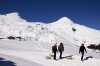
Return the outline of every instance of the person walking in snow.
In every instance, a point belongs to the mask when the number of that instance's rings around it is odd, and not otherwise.
[[[56,60],[56,52],[58,52],[57,49],[57,44],[55,44],[52,48],[52,53],[54,53],[54,60]]]
[[[62,59],[62,53],[64,50],[64,48],[63,43],[60,43],[59,47],[58,45],[58,50],[60,53],[60,54],[59,58]]]
[[[79,55],[81,51],[81,56],[82,54],[81,59],[81,61],[83,61],[84,53],[84,49],[87,54],[86,47],[85,49],[83,42],[79,49]]]

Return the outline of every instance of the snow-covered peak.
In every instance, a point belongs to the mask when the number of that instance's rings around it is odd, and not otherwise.
[[[12,16],[13,17],[17,16],[18,18],[19,14],[20,13],[14,12],[13,13],[5,14],[5,16]]]
[[[17,22],[15,23],[20,22],[27,22],[27,21],[21,18],[17,12],[13,12],[15,13],[3,14],[5,15],[0,15],[0,22],[5,22],[14,23]]]
[[[55,22],[58,24],[71,24],[72,26],[73,23],[70,19],[66,17],[63,17],[61,18],[57,21]]]

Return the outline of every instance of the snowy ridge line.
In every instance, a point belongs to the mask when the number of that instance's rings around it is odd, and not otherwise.
[[[15,13],[11,13],[3,15],[0,16],[0,38],[6,38],[10,36],[19,37],[21,36],[23,39],[23,40],[27,41],[25,40],[32,40],[42,42],[49,42],[49,43],[53,41],[53,43],[55,43],[57,39],[59,41],[60,38],[60,42],[63,42],[65,39],[71,42],[76,44],[76,45],[80,46],[80,42],[81,43],[85,42],[87,45],[94,44],[98,44],[100,43],[99,39],[100,41],[100,31],[98,30],[93,29],[85,26],[83,25],[76,24],[68,18],[67,17],[63,17],[56,21],[51,23],[46,24],[41,22],[28,22],[20,17],[18,13],[16,11]],[[50,36],[52,32],[56,33],[51,36],[53,37],[48,37]],[[73,31],[72,28],[76,29],[76,31]],[[59,37],[53,38],[58,35],[59,35]]]

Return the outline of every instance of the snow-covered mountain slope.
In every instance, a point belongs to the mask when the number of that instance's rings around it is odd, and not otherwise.
[[[93,43],[97,44],[100,43],[100,31],[93,29],[87,27],[82,25],[76,24],[69,19],[70,18],[64,17],[62,18],[55,22],[54,22],[47,24],[40,22],[28,22],[20,17],[18,13],[9,13],[11,14],[1,15],[0,16],[0,38],[6,38],[10,36],[16,37],[20,37],[21,36],[25,41],[20,41],[16,39],[17,40],[7,40],[9,39],[0,40],[0,57],[5,57],[5,59],[10,58],[8,59],[12,61],[18,66],[22,66],[21,64],[23,63],[27,63],[23,65],[26,66],[34,65],[39,66],[74,66],[100,66],[100,54],[87,50],[88,53],[86,54],[85,52],[84,61],[81,61],[80,58],[81,58],[79,52],[79,47],[75,45],[79,45],[83,42],[85,42],[85,46],[89,44]],[[53,60],[54,59],[48,60],[47,59],[46,61],[45,56],[49,56],[47,55],[52,54],[52,46],[56,43],[57,43],[57,47],[61,41],[62,42],[64,43],[64,51],[62,55],[63,59],[59,59],[59,51],[57,54],[57,61]],[[75,59],[73,60],[69,60],[64,57],[68,56],[70,55]],[[20,64],[18,64],[16,63],[19,63],[20,60]],[[7,57],[8,56],[10,57]]]
[[[5,38],[9,36],[19,37],[20,36],[25,39],[27,39],[25,40],[29,39],[42,42],[57,43],[63,42],[64,44],[67,41],[74,43],[78,45],[79,45],[83,42],[84,42],[88,45],[89,44],[99,44],[100,42],[100,31],[90,28],[87,27],[82,25],[76,24],[69,19],[70,18],[64,17],[62,18],[57,21],[47,24],[40,22],[28,22],[20,17],[18,13],[14,12],[16,13],[11,13],[3,15],[0,15],[0,38],[3,38],[1,37]],[[71,30],[74,28],[76,31]]]

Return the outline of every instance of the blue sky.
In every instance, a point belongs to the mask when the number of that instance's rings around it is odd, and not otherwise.
[[[41,22],[48,23],[56,21],[61,18],[66,16],[67,17],[73,21],[75,23],[76,23],[87,26],[91,28],[97,29],[100,30],[100,26],[99,28],[100,22],[100,0],[0,0],[0,14],[5,14],[14,12],[18,12],[20,16],[24,19],[25,19],[30,22]]]

